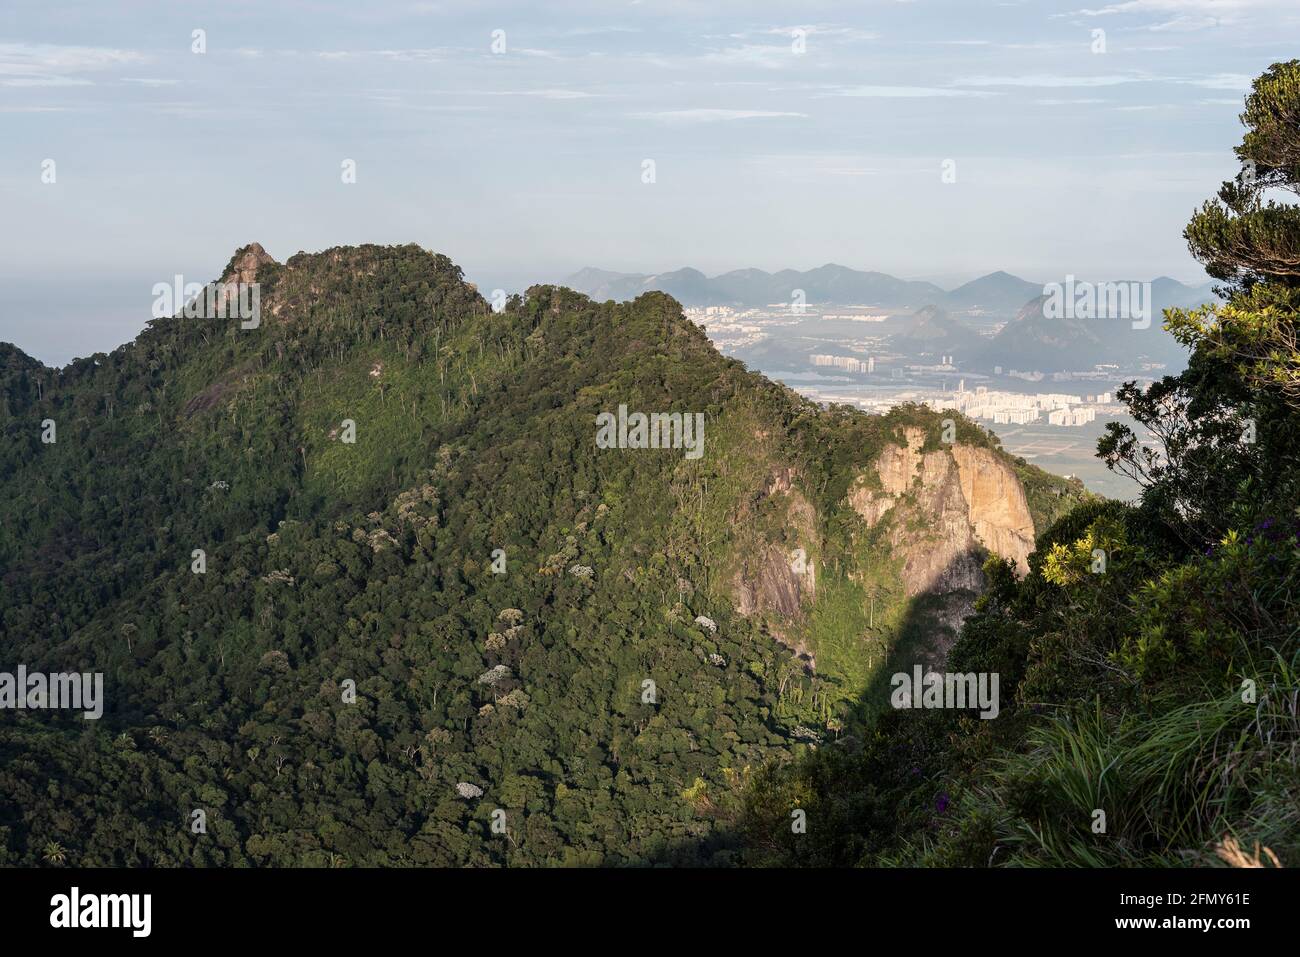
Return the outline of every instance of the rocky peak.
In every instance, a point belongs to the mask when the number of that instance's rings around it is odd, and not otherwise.
[[[260,243],[253,242],[237,250],[223,274],[221,283],[251,283],[255,281],[260,267],[266,264],[272,264],[276,262],[265,250]]]

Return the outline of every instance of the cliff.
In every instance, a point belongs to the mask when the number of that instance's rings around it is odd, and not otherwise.
[[[1010,560],[1023,577],[1034,545],[1035,525],[1023,486],[1012,463],[996,450],[964,441],[926,451],[927,429],[909,424],[896,430],[852,480],[840,506],[860,520],[859,531],[837,547],[828,547],[823,537],[834,516],[820,514],[797,487],[798,470],[774,468],[756,498],[776,519],[765,536],[747,535],[731,581],[730,596],[739,615],[763,619],[772,634],[798,653],[806,664],[815,665],[820,643],[814,635],[818,610],[817,564],[810,551],[849,570],[844,574],[853,595],[848,604],[867,607],[866,622],[838,622],[836,631],[854,630],[848,641],[859,657],[873,641],[894,642],[909,621],[916,654],[939,664],[985,583],[982,566],[990,553]],[[821,610],[826,616],[844,617],[839,606]]]
[[[870,528],[889,520],[888,539],[903,567],[903,579],[909,595],[960,590],[978,591],[984,584],[980,569],[985,555],[991,552],[1013,561],[1021,576],[1028,571],[1028,556],[1033,551],[1034,527],[1023,488],[1012,467],[991,450],[963,444],[924,453],[925,433],[911,426],[904,431],[904,444],[890,444],[882,451],[870,471],[864,472],[850,490],[848,502]]]

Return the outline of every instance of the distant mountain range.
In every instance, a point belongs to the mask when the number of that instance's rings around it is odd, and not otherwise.
[[[930,305],[954,312],[981,311],[1011,317],[1029,301],[1043,294],[1043,286],[1002,271],[993,272],[948,291],[930,282],[905,280],[880,272],[860,271],[834,263],[806,271],[782,270],[773,274],[759,269],[739,269],[710,278],[692,267],[658,274],[622,273],[588,267],[568,277],[562,283],[599,301],[633,299],[647,291],[664,291],[686,306],[732,305],[743,308],[790,302],[795,290],[801,289],[808,304],[864,305],[912,311]],[[1196,305],[1212,297],[1209,283],[1193,287],[1164,276],[1152,281],[1152,298],[1165,307]]]
[[[1049,372],[1085,368],[1104,363],[1127,365],[1136,359],[1166,364],[1173,372],[1185,363],[1185,349],[1161,327],[1163,309],[1193,307],[1215,299],[1211,284],[1189,285],[1164,276],[1150,281],[1151,323],[1147,329],[1134,329],[1128,319],[1048,318],[1044,313],[1044,286],[999,270],[947,291],[930,282],[904,280],[879,272],[865,272],[830,264],[809,271],[783,270],[774,274],[756,269],[736,270],[711,278],[692,268],[654,275],[621,273],[589,268],[570,276],[564,284],[597,300],[627,301],[650,291],[666,292],[685,306],[727,305],[737,307],[760,307],[790,302],[795,290],[802,290],[807,304],[870,305],[902,314],[883,329],[897,348],[913,355],[952,355],[962,368],[992,371],[998,368]],[[780,366],[781,344],[772,341],[759,349],[771,363]],[[991,321],[1006,322],[994,337],[988,338]],[[763,366],[764,359],[757,354],[744,357]]]

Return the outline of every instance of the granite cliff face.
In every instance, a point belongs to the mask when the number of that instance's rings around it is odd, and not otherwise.
[[[1022,576],[1028,573],[1028,557],[1033,551],[1036,532],[1022,485],[1012,468],[988,449],[954,444],[951,453],[957,467],[962,493],[969,506],[969,517],[977,539],[991,552],[1015,561],[1018,573]]]
[[[846,504],[872,529],[879,529],[908,598],[927,597],[934,627],[929,652],[939,661],[984,586],[983,562],[991,552],[1013,562],[1019,574],[1026,574],[1036,532],[1024,490],[1012,466],[993,450],[960,443],[925,452],[926,432],[908,426],[849,487]],[[808,555],[819,544],[817,511],[797,487],[792,469],[775,469],[757,497],[782,515],[782,535],[761,537],[739,558],[730,593],[739,614],[763,617],[774,635],[801,654],[807,651],[797,636],[817,598],[815,561]]]
[[[902,561],[902,576],[909,595],[963,591],[977,592],[983,587],[982,562],[989,551],[1014,562],[1019,573],[1026,574],[1035,532],[1024,491],[1013,469],[991,450],[961,444],[924,453],[925,435],[919,428],[907,428],[904,434],[906,445],[891,444],[882,451],[873,468],[879,487],[866,472],[849,491],[849,503],[871,528],[889,519],[888,539],[896,557]]]
[[[260,243],[254,242],[239,249],[233,257],[220,281],[224,283],[251,283],[256,281],[259,268],[266,264],[274,264],[275,260],[265,250]]]

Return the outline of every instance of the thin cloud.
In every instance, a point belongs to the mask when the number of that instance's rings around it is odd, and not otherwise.
[[[948,87],[897,86],[887,85],[860,85],[832,88],[818,95],[827,96],[881,98],[937,98],[960,97],[987,97],[1001,95],[993,92],[958,89]]]
[[[1098,8],[1084,8],[1073,12],[1073,15],[1098,16],[1133,13],[1176,13],[1193,12],[1216,13],[1223,15],[1228,15],[1262,5],[1256,0],[1127,0]]]
[[[17,77],[0,80],[0,86],[11,87],[56,87],[85,86],[94,85],[90,80],[61,76],[32,76],[30,77]]]
[[[955,81],[957,86],[1001,86],[1035,88],[1092,88],[1114,86],[1149,81],[1151,77],[1136,75],[1126,75],[1116,74],[1087,76],[1050,74],[1027,74],[1029,75],[1009,76],[986,75],[962,77]]]
[[[702,57],[703,61],[733,65],[757,66],[770,69],[781,68],[792,65],[800,60],[800,55],[794,52],[791,45],[773,45],[745,44],[740,46],[717,50],[706,54]]]
[[[763,31],[764,35],[783,36],[793,39],[794,31],[799,30],[804,32],[807,36],[829,37],[852,42],[866,42],[880,39],[880,34],[876,32],[853,27],[829,24],[804,24],[785,27],[776,27]]]
[[[1204,16],[1179,16],[1169,20],[1149,25],[1147,29],[1153,32],[1191,32],[1222,27],[1224,23],[1220,18]]]
[[[776,118],[803,118],[808,114],[796,112],[752,110],[713,109],[687,109],[665,111],[643,112],[630,114],[633,118],[653,120],[670,124],[691,123],[726,122],[751,119]]]
[[[1090,17],[1106,17],[1135,14],[1157,14],[1168,18],[1148,25],[1144,29],[1159,32],[1166,31],[1189,32],[1234,25],[1243,19],[1241,14],[1270,4],[1269,0],[1128,0],[1095,8],[1083,8],[1057,17],[1079,16]]]
[[[469,95],[490,96],[511,96],[534,97],[555,100],[568,100],[594,98],[605,95],[570,89],[551,88],[551,89],[516,90],[500,91],[467,91]]]
[[[146,58],[137,52],[111,48],[18,43],[0,43],[0,83],[6,86],[63,86],[86,85],[92,82],[74,75],[107,70],[145,62]]]
[[[412,49],[389,49],[350,51],[348,50],[316,51],[315,55],[320,59],[341,61],[346,60],[376,58],[396,62],[436,62],[446,59],[450,51],[445,48],[414,48]]]
[[[1205,77],[1180,81],[1186,84],[1208,89],[1225,91],[1230,90],[1247,92],[1251,89],[1252,78],[1245,74],[1223,73]]]

